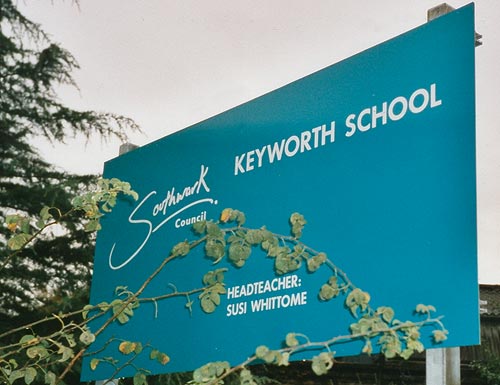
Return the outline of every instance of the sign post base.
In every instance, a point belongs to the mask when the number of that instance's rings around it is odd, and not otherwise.
[[[426,385],[460,385],[460,350],[459,346],[454,348],[430,349],[426,351]]]

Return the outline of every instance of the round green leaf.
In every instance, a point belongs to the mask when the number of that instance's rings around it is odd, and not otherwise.
[[[288,333],[286,337],[286,345],[290,347],[293,347],[299,345],[299,342],[297,338],[295,333]]]

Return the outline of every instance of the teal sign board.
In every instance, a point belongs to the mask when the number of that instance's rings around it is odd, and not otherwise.
[[[238,209],[247,215],[246,227],[267,228],[281,234],[290,234],[288,219],[293,211],[303,214],[308,223],[301,239],[315,250],[324,251],[355,285],[370,293],[372,307],[391,306],[400,320],[421,320],[413,311],[418,303],[434,305],[450,333],[442,347],[479,344],[479,330],[476,243],[474,43],[473,6],[469,5],[409,32],[242,105],[105,163],[104,175],[129,181],[140,196],[137,202],[121,200],[114,211],[102,220],[103,228],[98,234],[91,303],[111,302],[119,285],[135,292],[157,268],[175,244],[186,239],[197,239],[189,224],[206,219],[217,219],[224,208]],[[202,287],[202,278],[207,271],[225,267],[225,292],[217,309],[209,315],[200,308],[197,293],[191,294],[192,312],[186,306],[186,296],[142,304],[127,324],[113,324],[94,341],[83,368],[82,380],[109,378],[115,372],[112,364],[100,363],[94,371],[88,365],[94,357],[115,357],[119,368],[131,357],[118,353],[119,340],[140,341],[168,354],[171,360],[165,367],[140,355],[133,363],[154,373],[192,370],[208,362],[226,360],[236,365],[251,355],[259,344],[279,348],[287,332],[303,333],[316,342],[349,333],[349,325],[356,321],[344,306],[344,296],[325,303],[318,298],[318,291],[332,273],[324,268],[311,275],[304,266],[292,273],[278,276],[273,269],[274,259],[257,249],[242,269],[223,261],[216,265],[200,249],[172,262],[149,283],[142,296],[146,298]],[[334,347],[338,355],[358,354],[364,344],[359,341]],[[431,348],[430,330],[424,328],[422,341]],[[129,365],[120,375],[131,375],[135,370]],[[103,321],[96,320],[90,326],[95,332]]]

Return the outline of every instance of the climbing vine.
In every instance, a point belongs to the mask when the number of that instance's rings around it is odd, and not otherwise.
[[[275,349],[265,346],[258,346],[253,355],[238,365],[231,368],[228,362],[220,362],[208,363],[194,372],[192,384],[222,384],[225,377],[239,370],[242,384],[255,384],[249,368],[250,364],[261,362],[287,366],[294,355],[300,352],[325,350],[311,357],[311,369],[318,375],[326,374],[333,366],[335,353],[331,348],[337,344],[355,340],[365,341],[362,353],[372,354],[374,350],[373,344],[378,345],[378,350],[388,358],[401,357],[407,360],[414,352],[423,352],[424,346],[420,340],[420,329],[425,325],[434,325],[433,337],[435,344],[446,340],[448,332],[445,328],[440,317],[434,317],[435,308],[431,305],[418,304],[414,311],[423,318],[419,321],[401,321],[395,318],[395,312],[391,307],[383,306],[372,308],[370,294],[357,287],[339,267],[323,252],[319,252],[302,242],[301,237],[306,221],[300,213],[293,213],[289,219],[291,235],[276,234],[265,228],[253,229],[244,227],[245,216],[242,212],[228,208],[222,211],[219,222],[201,221],[193,226],[196,233],[204,237],[206,255],[214,259],[214,264],[219,263],[225,256],[235,267],[243,267],[250,256],[253,248],[261,248],[267,256],[274,259],[274,270],[276,274],[281,275],[296,271],[304,265],[309,273],[313,273],[323,266],[331,270],[331,276],[318,290],[318,298],[326,303],[342,295],[345,307],[349,310],[355,321],[349,327],[350,333],[333,337],[325,341],[312,341],[305,335],[292,332],[283,337],[286,347]],[[222,271],[217,271],[217,290],[207,290],[200,296],[202,309],[208,313],[214,312],[220,301],[219,295],[225,293]],[[226,228],[225,225],[236,225]],[[211,271],[210,278],[215,274]]]
[[[133,363],[139,355],[148,354],[149,358],[163,365],[168,365],[171,357],[149,343],[124,340],[114,337],[104,344],[117,343],[116,356],[100,358],[92,348],[92,343],[112,323],[126,324],[139,311],[143,302],[155,303],[177,297],[185,298],[186,311],[192,312],[196,301],[207,316],[216,311],[221,302],[221,296],[226,295],[225,275],[229,272],[227,268],[215,268],[200,277],[200,286],[187,291],[180,291],[171,283],[169,293],[147,298],[142,292],[172,260],[188,257],[193,249],[202,248],[215,267],[225,259],[235,267],[243,268],[255,249],[263,251],[266,256],[273,259],[274,273],[284,275],[305,268],[310,274],[324,268],[329,269],[329,277],[317,291],[318,298],[325,303],[340,298],[353,317],[353,321],[346,329],[346,334],[335,336],[323,341],[313,341],[306,335],[291,331],[283,336],[277,336],[276,348],[260,345],[248,359],[233,367],[226,361],[211,362],[195,370],[190,385],[223,384],[226,377],[238,373],[241,385],[256,385],[250,365],[258,362],[287,366],[297,353],[311,352],[310,360],[313,372],[319,375],[327,373],[335,364],[334,345],[351,341],[363,341],[362,353],[371,354],[378,350],[388,358],[401,357],[407,360],[413,353],[424,351],[420,331],[423,326],[432,326],[434,343],[446,340],[448,333],[440,318],[433,315],[436,310],[432,305],[418,304],[414,310],[421,318],[417,321],[401,321],[396,318],[395,311],[389,306],[372,307],[370,294],[354,284],[343,270],[324,252],[316,250],[302,241],[302,233],[307,222],[300,213],[292,213],[289,219],[290,235],[279,234],[265,228],[245,228],[246,217],[244,212],[226,207],[217,220],[203,220],[193,224],[194,239],[181,241],[173,247],[168,255],[136,291],[132,292],[125,286],[116,287],[114,300],[88,306],[72,314],[56,315],[0,334],[0,341],[22,333],[17,342],[0,345],[0,377],[7,385],[23,381],[28,385],[38,379],[49,385],[58,384],[83,356],[91,357],[90,366],[93,371],[100,365],[111,365],[114,369],[113,377],[117,377],[125,367],[134,367],[134,385],[146,385],[149,372]],[[91,232],[100,229],[99,219],[114,208],[119,196],[136,200],[138,196],[128,183],[113,179],[102,179],[95,189],[74,199],[71,212],[78,211],[88,219],[86,229]],[[13,253],[29,246],[30,242],[67,215],[56,208],[45,207],[36,221],[18,214],[6,217],[6,224],[13,234],[8,244]],[[60,327],[49,335],[39,335],[36,331],[38,324],[56,320]],[[98,330],[90,330],[88,323],[99,318],[104,320]],[[118,355],[127,357],[125,361],[117,359]],[[74,317],[81,317],[77,323]]]

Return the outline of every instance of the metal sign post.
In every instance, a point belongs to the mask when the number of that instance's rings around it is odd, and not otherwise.
[[[459,346],[454,348],[430,349],[426,351],[426,385],[460,385],[460,350]]]
[[[459,385],[461,381],[460,364],[460,348],[458,347],[452,348],[430,349],[426,350],[426,385]],[[455,9],[448,4],[444,3],[432,8],[427,11],[427,20],[428,22],[454,10]],[[479,46],[483,43],[478,40],[483,36],[475,32],[475,47]]]

